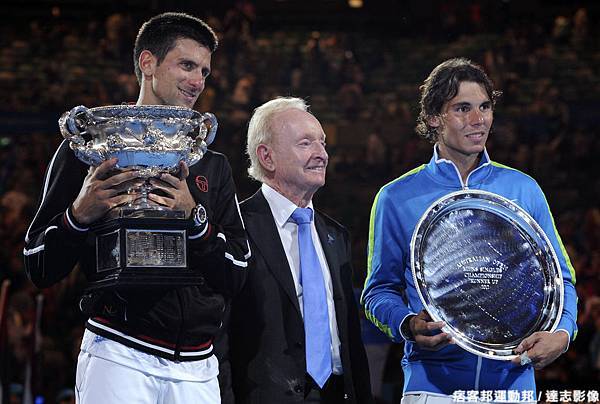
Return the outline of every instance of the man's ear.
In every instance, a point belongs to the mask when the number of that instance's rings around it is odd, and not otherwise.
[[[439,116],[437,115],[433,116],[431,116],[427,118],[427,124],[432,127],[436,128],[440,127],[441,123],[441,120]]]
[[[147,50],[143,50],[140,54],[138,62],[139,62],[139,66],[142,73],[144,77],[148,76],[150,77],[154,75],[157,65],[157,59],[151,52]]]
[[[270,146],[263,144],[259,144],[256,149],[256,153],[259,161],[264,170],[271,173],[275,171],[275,162],[273,161],[272,150]]]

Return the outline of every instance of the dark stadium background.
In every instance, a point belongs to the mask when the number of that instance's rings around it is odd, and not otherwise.
[[[306,98],[326,130],[330,160],[327,184],[317,195],[315,204],[346,225],[352,233],[356,287],[360,288],[365,276],[369,212],[373,198],[380,186],[430,158],[431,146],[413,133],[417,110],[418,86],[434,66],[448,57],[465,56],[483,65],[504,94],[496,109],[494,131],[487,145],[493,160],[518,168],[536,178],[546,193],[558,227],[577,272],[579,303],[579,334],[569,351],[537,376],[539,391],[600,391],[600,164],[600,40],[599,25],[600,3],[592,1],[389,1],[363,1],[360,9],[340,0],[227,2],[223,1],[119,1],[81,0],[61,1],[3,0],[0,9],[0,278],[10,281],[0,337],[0,376],[5,396],[18,401],[28,387],[50,404],[68,396],[73,386],[75,363],[84,320],[76,304],[85,282],[77,271],[52,289],[38,291],[27,281],[22,264],[23,236],[35,211],[46,165],[61,139],[56,124],[60,114],[76,105],[97,106],[137,100],[137,84],[132,73],[131,50],[137,28],[144,20],[162,11],[186,11],[205,19],[217,30],[222,43],[213,58],[213,72],[196,108],[215,113],[221,124],[213,148],[230,156],[240,199],[250,196],[259,185],[247,179],[244,143],[248,119],[254,108],[275,95],[293,95]],[[383,377],[383,402],[399,402],[402,387],[401,344],[391,348]],[[44,296],[40,327],[35,327],[36,296]],[[26,383],[28,367],[33,377]]]

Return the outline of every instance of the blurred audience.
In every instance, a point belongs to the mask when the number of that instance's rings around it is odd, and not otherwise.
[[[316,196],[316,203],[332,216],[347,224],[352,235],[356,287],[364,280],[369,214],[375,192],[386,183],[429,157],[430,149],[413,134],[418,86],[432,66],[449,57],[464,56],[484,64],[504,93],[497,107],[502,110],[488,145],[499,162],[514,166],[538,179],[553,209],[557,225],[577,271],[577,286],[580,302],[579,335],[567,354],[537,375],[539,389],[599,388],[600,382],[600,186],[598,157],[600,153],[600,38],[592,10],[574,5],[556,15],[533,13],[531,19],[490,13],[486,6],[472,5],[465,14],[452,2],[440,7],[437,25],[414,18],[411,34],[391,38],[364,29],[340,31],[316,31],[314,27],[260,30],[260,17],[251,1],[242,0],[221,16],[204,15],[219,32],[222,51],[216,53],[207,87],[196,108],[215,113],[221,125],[213,148],[230,155],[239,196],[246,197],[258,186],[247,179],[243,149],[248,117],[256,106],[277,95],[305,96],[316,115],[322,117],[331,158],[327,184]],[[0,280],[11,280],[7,307],[2,316],[0,373],[5,397],[18,402],[26,385],[26,365],[33,355],[32,328],[36,293],[44,296],[39,364],[44,370],[34,393],[44,397],[46,403],[73,403],[74,364],[84,321],[78,310],[78,298],[85,283],[77,271],[55,288],[38,292],[26,279],[22,263],[23,236],[35,212],[46,166],[60,139],[55,122],[61,113],[81,103],[89,107],[135,101],[137,82],[132,74],[131,45],[136,33],[131,29],[148,16],[142,11],[98,14],[97,19],[68,20],[55,8],[51,21],[41,18],[0,26],[0,240]],[[380,380],[373,383],[382,402],[398,402],[402,382],[397,360],[377,368]],[[389,356],[397,357],[403,347],[368,338],[378,356],[390,349]]]

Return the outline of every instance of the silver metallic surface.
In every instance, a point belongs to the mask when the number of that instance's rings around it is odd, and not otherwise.
[[[126,260],[127,266],[132,268],[136,267],[149,268],[170,267],[187,268],[186,239],[186,234],[185,230],[168,230],[126,229]]]
[[[423,215],[416,227],[411,242],[411,264],[415,285],[424,306],[434,320],[447,322],[442,331],[449,333],[459,346],[475,354],[494,359],[510,360],[516,357],[513,351],[523,339],[537,331],[553,331],[560,320],[563,303],[563,280],[557,257],[544,232],[530,215],[510,200],[493,193],[477,190],[463,190],[445,196],[432,204]]]
[[[184,161],[188,166],[192,166],[200,160],[215,137],[218,126],[216,118],[212,113],[201,113],[185,107],[153,105],[116,105],[88,109],[84,106],[78,106],[64,113],[59,120],[59,126],[62,136],[70,142],[70,146],[79,160],[89,165],[96,166],[109,159],[116,157],[118,161],[116,167],[139,170],[141,178],[149,179],[163,173],[175,173],[178,169],[180,161]],[[126,208],[142,211],[165,211],[166,209],[150,201],[147,196],[152,190],[151,184],[147,181],[140,186],[127,191],[140,196]],[[109,213],[109,216],[120,216],[119,209]],[[163,216],[167,217],[170,213],[166,212]]]
[[[59,126],[62,136],[70,142],[70,146],[80,160],[90,165],[96,166],[113,157],[118,157],[117,168],[135,168],[141,170],[147,178],[155,176],[161,172],[173,172],[177,170],[179,161],[183,160],[190,166],[198,162],[214,139],[219,124],[212,113],[201,113],[187,108],[172,106],[148,105],[141,106],[131,105],[116,105],[88,109],[84,106],[78,106],[63,114],[59,120]]]

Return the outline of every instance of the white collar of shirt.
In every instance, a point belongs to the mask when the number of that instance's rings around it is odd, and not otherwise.
[[[263,183],[261,187],[264,196],[271,208],[274,219],[278,227],[281,228],[287,223],[291,215],[298,206],[281,194],[267,184]],[[307,206],[314,211],[312,199]]]

